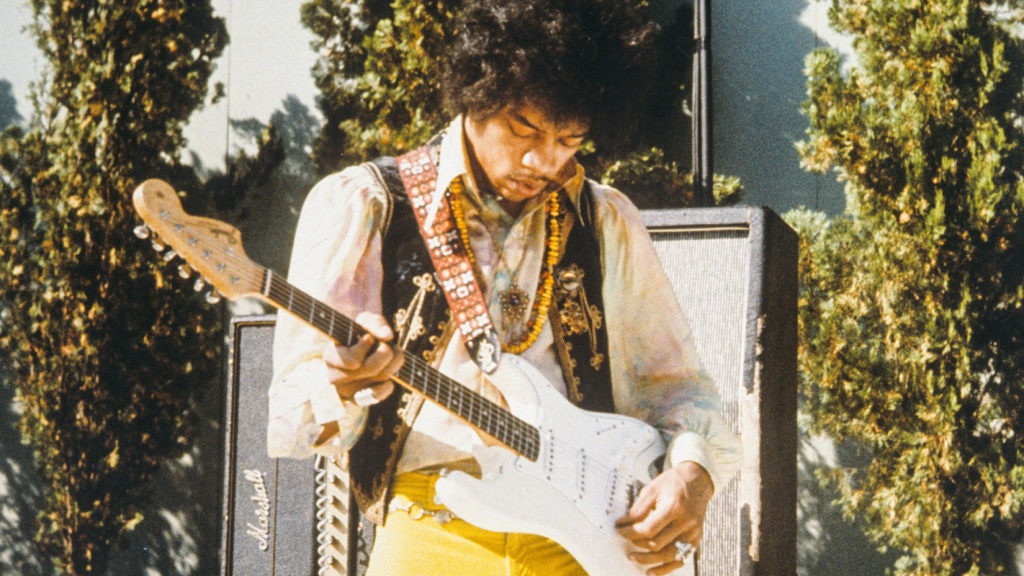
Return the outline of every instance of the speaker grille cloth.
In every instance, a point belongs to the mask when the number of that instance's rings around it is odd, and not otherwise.
[[[671,231],[651,230],[656,251],[683,309],[694,336],[699,355],[706,369],[720,388],[723,401],[723,415],[727,424],[738,434],[740,430],[740,402],[743,391],[744,342],[747,335],[746,309],[749,285],[749,235],[746,229],[686,229]],[[739,513],[739,480],[734,476],[725,487],[719,488],[709,507],[698,572],[702,576],[731,576],[739,573],[740,522]]]

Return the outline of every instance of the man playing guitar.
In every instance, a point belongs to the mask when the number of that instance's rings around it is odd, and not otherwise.
[[[620,141],[637,102],[638,77],[651,32],[620,3],[604,0],[480,0],[467,6],[440,80],[453,122],[425,147],[407,156],[350,167],[321,181],[307,197],[296,232],[289,282],[351,318],[369,332],[347,348],[287,314],[279,317],[274,346],[275,377],[270,389],[269,455],[305,458],[314,453],[347,459],[355,494],[363,513],[380,524],[369,566],[370,575],[471,574],[583,575],[587,543],[575,547],[573,536],[552,539],[515,530],[490,531],[464,519],[445,498],[444,478],[476,478],[517,465],[487,463],[484,446],[515,444],[470,425],[463,413],[394,386],[390,378],[413,358],[419,359],[486,399],[519,415],[545,412],[533,396],[519,397],[488,373],[518,355],[573,405],[594,412],[615,412],[644,422],[658,431],[656,444],[667,448],[649,482],[624,484],[614,464],[602,464],[546,497],[504,505],[510,515],[549,502],[584,500],[594,477],[609,483],[600,494],[622,491],[629,500],[614,512],[613,528],[637,574],[667,574],[682,566],[701,540],[708,499],[740,466],[740,443],[720,419],[720,395],[698,361],[690,331],[635,207],[620,192],[587,179],[574,156],[588,138],[600,143]],[[585,447],[560,456],[561,441],[545,440],[548,428],[539,427],[542,446],[532,459],[549,471],[543,481],[558,487],[565,474],[556,459],[578,469],[594,466]],[[604,423],[597,423],[595,438],[602,438]]]

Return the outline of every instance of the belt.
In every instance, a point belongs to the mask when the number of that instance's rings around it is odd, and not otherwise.
[[[402,495],[396,495],[392,499],[389,505],[389,512],[393,513],[397,511],[401,511],[406,513],[414,520],[418,520],[425,516],[431,517],[440,525],[446,524],[458,517],[448,509],[440,509],[432,510],[417,502],[415,502]]]

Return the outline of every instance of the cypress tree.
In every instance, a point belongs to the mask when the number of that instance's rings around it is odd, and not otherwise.
[[[1024,538],[1024,259],[1024,197],[1022,132],[1024,47],[1010,27],[1020,11],[983,0],[834,0],[829,15],[833,28],[853,37],[856,56],[848,71],[833,50],[818,50],[807,58],[809,136],[799,149],[808,168],[824,172],[834,167],[846,183],[847,212],[820,227],[803,218],[801,353],[809,410],[814,430],[867,448],[872,459],[862,470],[834,470],[827,478],[840,488],[843,512],[862,520],[868,534],[881,546],[901,550],[897,574],[1014,574],[1013,548]]]
[[[4,133],[0,155],[0,356],[4,357],[3,384],[16,386],[23,411],[21,429],[32,444],[47,492],[36,538],[42,549],[65,574],[102,573],[110,550],[137,521],[151,481],[163,460],[181,455],[190,444],[195,417],[193,407],[201,390],[219,377],[222,334],[220,315],[181,285],[131,232],[137,223],[130,199],[131,190],[145,177],[163,177],[173,182],[195,178],[178,163],[183,124],[205,98],[213,61],[228,41],[224,22],[213,16],[209,0],[32,0],[35,19],[31,29],[48,64],[48,77],[35,92],[36,117],[29,130],[11,129]]]

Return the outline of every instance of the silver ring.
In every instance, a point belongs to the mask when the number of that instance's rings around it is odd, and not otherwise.
[[[374,395],[372,388],[362,388],[352,395],[352,399],[353,403],[360,407],[367,407],[378,403],[379,401]]]
[[[674,545],[676,549],[676,553],[674,559],[678,562],[683,562],[693,549],[693,546],[687,542],[675,541]]]

